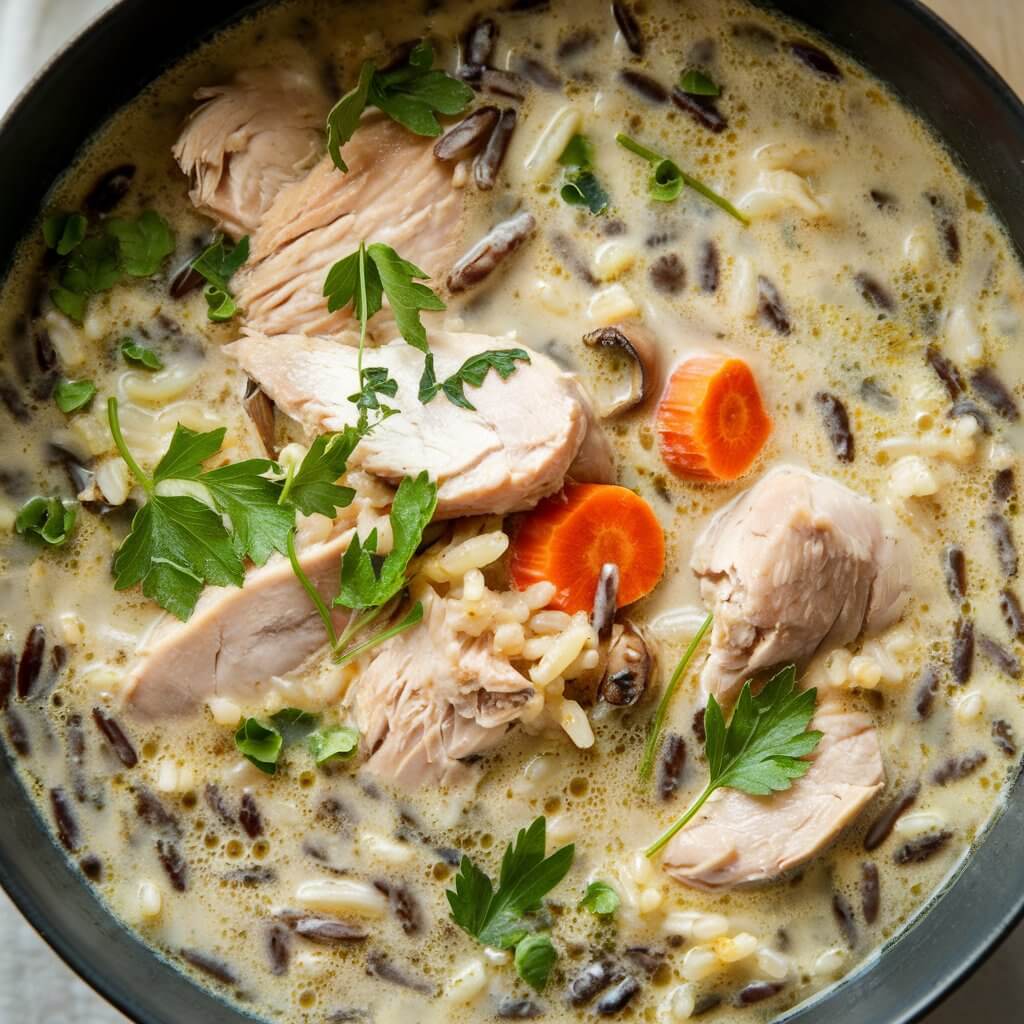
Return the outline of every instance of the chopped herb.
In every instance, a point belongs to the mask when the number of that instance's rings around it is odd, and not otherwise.
[[[77,512],[77,503],[56,497],[35,496],[22,506],[15,519],[15,528],[17,533],[35,541],[54,547],[63,545],[69,538],[74,528]]]
[[[594,173],[594,148],[589,139],[580,133],[572,137],[559,158],[559,163],[566,168],[566,174],[560,192],[561,198],[569,205],[584,206],[596,215],[605,211],[609,204],[609,197]]]
[[[468,410],[476,409],[465,395],[464,386],[468,384],[480,388],[490,370],[494,370],[503,379],[510,377],[516,370],[516,361],[530,363],[530,357],[524,349],[485,350],[468,358],[456,372],[441,382],[436,380],[432,353],[426,356],[424,371],[419,386],[419,398],[422,403],[427,404],[441,391],[455,405]]]
[[[620,905],[620,898],[617,892],[608,883],[598,880],[589,884],[585,893],[578,905],[579,909],[584,909],[597,916],[607,916],[615,913]]]
[[[223,235],[218,235],[212,244],[191,262],[191,268],[208,282],[203,292],[208,305],[208,318],[214,322],[224,322],[231,319],[239,310],[230,289],[230,280],[249,257],[249,239],[247,235],[231,247]]]
[[[721,92],[719,87],[705,72],[695,68],[689,68],[680,75],[679,86],[680,90],[688,95],[714,97],[718,97]]]
[[[81,323],[84,319],[87,302],[91,296],[111,289],[122,277],[117,240],[107,234],[83,239],[71,252],[58,277],[58,282],[51,292],[51,297],[57,308],[75,322]]]
[[[710,612],[704,619],[676,667],[660,699],[646,742],[640,768],[641,779],[647,781],[651,776],[661,734],[669,705],[680,683],[687,668],[703,638],[712,624],[712,616]]]
[[[309,749],[317,765],[322,765],[334,760],[346,760],[354,756],[358,748],[359,731],[349,726],[335,726],[313,732],[309,738]]]
[[[528,935],[519,942],[515,948],[514,963],[517,974],[536,991],[541,992],[545,988],[558,955],[547,933],[537,933]]]
[[[123,338],[120,347],[120,352],[125,360],[151,371],[158,371],[163,369],[163,364],[154,351],[128,338]]]
[[[546,858],[546,820],[540,816],[526,829],[521,829],[514,843],[508,846],[503,857],[497,889],[490,878],[464,854],[454,881],[455,888],[446,891],[452,918],[457,925],[484,945],[505,949],[518,945],[529,933],[525,915],[539,908],[544,897],[562,881],[572,866],[575,850],[573,844],[565,845]]]
[[[350,488],[337,485],[337,481],[346,470],[348,460],[361,438],[360,432],[348,426],[343,432],[317,436],[299,466],[288,474],[278,498],[279,504],[289,503],[306,515],[320,514],[333,518],[337,509],[348,507],[356,493]]]
[[[271,775],[275,774],[284,743],[282,735],[275,727],[266,725],[253,718],[245,718],[237,729],[234,738],[236,749],[261,771]]]
[[[335,166],[344,172],[348,170],[341,153],[341,148],[357,130],[362,112],[367,107],[377,107],[393,120],[417,135],[434,137],[440,135],[442,130],[435,114],[454,115],[462,113],[473,99],[474,93],[468,85],[438,69],[433,69],[434,54],[430,43],[421,42],[410,53],[407,64],[388,71],[378,71],[370,60],[363,63],[357,84],[329,112],[327,120],[327,147]]]
[[[789,789],[793,781],[805,775],[811,763],[802,759],[815,750],[823,734],[807,728],[814,713],[817,689],[795,692],[796,667],[790,665],[774,675],[756,697],[752,695],[750,681],[744,684],[730,722],[726,725],[722,711],[714,696],[709,697],[704,717],[706,754],[709,770],[709,780],[704,790],[681,817],[644,851],[650,858],[695,816],[713,792],[720,788],[733,788],[754,796],[764,796]]]
[[[362,416],[374,411],[378,414],[377,422],[396,414],[400,411],[380,401],[380,395],[393,398],[397,394],[398,388],[397,381],[390,377],[386,367],[366,367],[363,371],[361,390],[347,397],[354,403]]]
[[[273,714],[270,719],[274,725],[281,733],[286,744],[307,738],[320,724],[320,715],[289,706]]]
[[[157,272],[166,258],[174,251],[175,245],[173,233],[167,221],[154,211],[149,210],[144,212],[134,221],[116,218],[107,221],[105,226],[106,232],[118,240],[120,251],[120,263],[124,272],[133,277],[149,277]]]
[[[59,409],[65,413],[70,413],[88,405],[96,394],[96,388],[93,382],[87,379],[79,380],[64,379],[58,382],[54,390],[54,399]]]
[[[749,220],[727,200],[715,192],[703,183],[680,169],[674,162],[619,132],[616,136],[616,141],[624,148],[648,161],[652,168],[647,188],[651,198],[660,202],[672,202],[678,197],[685,185],[702,195],[744,225],[748,225]]]
[[[85,216],[79,213],[60,213],[46,217],[43,223],[43,233],[45,242],[48,248],[55,250],[59,256],[66,256],[76,248],[84,239],[88,226],[88,222]]]

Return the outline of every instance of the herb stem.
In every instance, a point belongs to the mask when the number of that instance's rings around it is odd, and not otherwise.
[[[290,494],[294,479],[296,466],[293,461],[286,467],[286,476],[282,490],[278,498],[277,505],[284,505]]]
[[[144,472],[135,460],[127,446],[122,433],[120,424],[117,397],[110,396],[107,403],[108,421],[113,439],[120,455],[138,482],[151,497],[154,493],[155,486],[151,477]]]
[[[701,794],[680,818],[654,841],[644,852],[646,857],[650,858],[663,848],[699,811],[710,796],[719,787],[715,781],[710,781]]]
[[[641,780],[647,781],[651,776],[658,745],[669,705],[693,656],[712,623],[712,615],[708,613],[679,662],[659,702],[645,746],[640,769]]]
[[[336,654],[343,650],[351,639],[374,622],[386,606],[381,606],[373,609],[363,610],[361,614],[354,611],[335,645]]]
[[[422,603],[417,601],[406,616],[397,624],[376,634],[362,643],[351,648],[335,658],[335,662],[339,665],[344,665],[377,644],[393,637],[419,623],[423,617],[423,608]]]
[[[659,163],[664,159],[661,155],[637,142],[623,133],[616,134],[616,142],[623,147],[633,153],[654,164]]]
[[[287,545],[287,552],[292,569],[302,586],[313,603],[325,626],[333,650],[337,647],[337,636],[330,611],[316,588],[302,568],[297,556],[295,546],[295,529],[288,532]]]

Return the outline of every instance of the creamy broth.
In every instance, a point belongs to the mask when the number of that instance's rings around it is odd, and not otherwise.
[[[177,250],[152,279],[130,279],[93,298],[79,327],[51,305],[41,239],[27,239],[0,296],[3,356],[0,624],[4,645],[19,656],[35,623],[45,631],[41,670],[27,697],[11,695],[6,710],[7,749],[48,822],[57,788],[69,806],[62,839],[113,912],[183,971],[268,1020],[479,1021],[496,1017],[583,1020],[628,976],[639,984],[621,1014],[637,1020],[768,1020],[838,979],[907,925],[963,857],[996,809],[1024,732],[1019,686],[1020,637],[1008,632],[1001,593],[1015,588],[993,538],[993,514],[1015,527],[1021,426],[968,387],[972,409],[951,418],[951,394],[925,356],[932,346],[969,378],[985,367],[1020,401],[1024,277],[1014,249],[984,200],[922,123],[864,70],[833,54],[842,77],[819,74],[789,46],[807,34],[742,3],[646,1],[638,14],[647,52],[633,57],[605,4],[586,1],[514,13],[451,3],[412,17],[405,5],[348,6],[300,1],[276,6],[215,39],[112,119],[55,189],[46,210],[82,208],[99,175],[127,162],[137,168],[117,216],[155,209],[173,226]],[[126,438],[138,461],[151,468],[179,422],[197,431],[227,427],[221,463],[263,455],[259,435],[240,403],[246,376],[221,349],[239,335],[239,320],[211,324],[201,289],[173,299],[168,280],[212,235],[170,153],[197,89],[257,65],[314,67],[334,98],[353,84],[360,60],[429,33],[445,69],[455,71],[459,39],[478,10],[500,25],[492,66],[519,70],[525,57],[555,72],[559,84],[531,85],[522,102],[481,94],[477,101],[518,108],[518,121],[494,191],[476,191],[469,175],[461,251],[522,205],[538,220],[535,234],[484,282],[423,319],[430,329],[470,330],[547,353],[599,397],[623,377],[623,365],[580,342],[581,334],[623,319],[640,318],[655,336],[665,373],[689,353],[710,349],[738,354],[753,368],[775,429],[753,468],[734,483],[707,485],[676,477],[660,458],[651,403],[606,423],[619,482],[645,497],[666,530],[666,576],[628,615],[645,628],[659,666],[645,699],[633,708],[589,707],[594,746],[581,750],[552,722],[512,732],[457,785],[399,789],[361,772],[359,759],[318,768],[300,746],[289,747],[275,776],[261,773],[235,750],[230,708],[153,722],[123,707],[122,685],[163,613],[137,589],[114,591],[110,564],[140,497],[115,450],[105,416],[106,397],[119,397]],[[777,464],[805,466],[873,500],[907,545],[913,569],[910,603],[900,621],[877,636],[815,657],[803,678],[840,705],[869,712],[880,735],[886,787],[833,844],[798,869],[769,884],[710,893],[681,885],[641,852],[704,788],[707,771],[693,723],[705,701],[692,668],[670,708],[667,726],[689,750],[678,792],[666,802],[638,778],[637,766],[657,697],[705,614],[689,557],[710,516]],[[541,995],[515,976],[510,953],[486,949],[451,922],[446,899],[462,852],[495,875],[506,845],[538,815],[546,816],[549,848],[575,842],[574,866],[541,911],[560,957]],[[234,709],[257,717],[295,706],[346,722],[365,659],[339,670],[322,651]],[[611,207],[599,217],[561,201],[560,144],[544,174],[530,169],[555,120],[569,118],[590,140]],[[14,534],[16,511],[34,493],[73,497],[67,455],[93,472],[105,504],[81,507],[71,542],[45,551]],[[329,944],[305,938],[287,923],[302,887],[318,881],[354,884],[360,939]],[[619,76],[625,66],[668,86],[695,64],[724,87],[716,103],[729,125],[717,134],[672,102],[650,102]],[[615,143],[619,131],[660,150],[748,214],[747,227],[688,188],[672,203],[651,202],[645,163]],[[87,410],[63,415],[33,351],[45,334],[62,377],[93,379],[99,392]],[[842,400],[855,443],[853,461],[838,460],[816,395]],[[865,850],[866,832],[888,807],[919,783],[916,798],[881,845]],[[957,621],[972,622],[976,647],[969,677],[956,683],[951,665]],[[603,920],[576,906],[590,880],[615,887],[620,910]],[[125,364],[117,349],[126,335],[156,349],[166,368],[154,374]],[[591,964],[614,964],[607,988],[575,1005],[566,994]],[[959,607],[950,598],[943,564],[950,544],[963,549],[968,585]],[[130,767],[96,726],[94,707],[119,723],[139,759]],[[365,523],[386,512],[391,492],[367,485],[357,505]],[[457,539],[516,526],[513,516],[452,526]],[[878,917],[864,920],[864,863],[877,867]],[[489,589],[509,590],[502,562],[485,570]],[[301,440],[302,431],[278,415],[278,442]],[[443,583],[461,600],[464,580]],[[307,904],[331,916],[331,899]]]

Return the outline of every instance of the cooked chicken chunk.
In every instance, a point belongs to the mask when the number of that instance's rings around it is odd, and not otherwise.
[[[128,707],[145,717],[158,717],[193,713],[212,697],[228,697],[250,706],[271,684],[271,678],[295,668],[326,643],[325,627],[286,558],[276,555],[264,566],[248,571],[243,588],[210,587],[205,590],[188,622],[165,617],[141,651],[141,658],[129,677],[125,691]],[[350,528],[325,541],[311,544],[298,553],[301,565],[327,601],[337,592],[340,561],[353,533]],[[336,626],[344,623],[346,613],[338,611]]]
[[[387,402],[402,412],[385,420],[361,442],[350,463],[384,479],[395,482],[425,470],[438,485],[438,517],[446,518],[483,513],[503,514],[529,508],[560,487],[589,430],[586,400],[575,379],[558,368],[548,357],[534,351],[506,381],[491,372],[480,387],[466,389],[476,411],[461,409],[440,394],[426,405],[418,399],[418,386],[423,367],[423,354],[399,340],[364,353],[366,366],[383,366],[398,383],[398,394]],[[263,336],[250,332],[226,349],[274,401],[278,409],[301,423],[310,435],[342,429],[356,420],[357,410],[348,397],[358,391],[357,349],[328,339],[291,335]],[[429,336],[438,380],[452,374],[469,356],[501,345],[488,336],[433,330]],[[592,469],[601,459],[591,459]]]
[[[381,115],[368,115],[344,150],[349,172],[341,173],[326,156],[306,178],[281,191],[252,238],[251,262],[239,278],[239,300],[250,326],[267,334],[293,333],[334,335],[353,326],[351,307],[329,314],[323,294],[324,283],[331,265],[357,249],[361,241],[387,244],[433,279],[435,290],[453,261],[462,225],[462,192],[452,185],[452,167],[433,157],[433,139],[415,135]],[[386,308],[370,324],[382,330],[391,318]]]
[[[716,514],[696,542],[691,564],[700,581],[702,599],[714,616],[710,655],[701,674],[703,686],[721,700],[731,700],[752,673],[786,662],[806,663],[818,650],[847,644],[864,632],[871,634],[885,628],[901,616],[909,591],[909,563],[895,535],[885,529],[877,506],[838,483],[795,467],[783,467],[770,473]]]
[[[328,102],[311,74],[277,66],[242,71],[228,84],[200,89],[195,98],[205,101],[190,117],[173,149],[174,157],[193,183],[189,194],[195,206],[218,222],[218,226],[235,238],[255,231],[280,189],[304,176],[323,151],[323,124]]]
[[[824,732],[809,771],[788,790],[768,797],[754,797],[732,789],[719,790],[711,797],[700,815],[669,842],[664,857],[664,868],[674,877],[692,887],[710,890],[769,880],[809,860],[834,840],[883,787],[884,773],[877,733],[867,715],[825,705],[818,710],[811,726]]]
[[[358,677],[348,698],[361,738],[361,749],[369,755],[364,768],[402,787],[457,783],[467,770],[460,760],[495,747],[531,703],[544,700],[529,681],[504,658],[494,653],[491,635],[476,637],[460,634],[453,624],[450,602],[428,589],[424,598],[424,620],[418,625],[381,645],[369,666]]]

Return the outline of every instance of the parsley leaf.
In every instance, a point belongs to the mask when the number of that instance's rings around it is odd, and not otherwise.
[[[54,497],[35,496],[27,501],[18,512],[15,521],[15,531],[31,540],[55,547],[63,545],[69,538],[75,525],[77,513],[77,503]]]
[[[120,352],[125,360],[151,371],[158,371],[163,369],[163,364],[154,351],[126,337],[121,341]]]
[[[268,726],[253,718],[245,718],[237,729],[234,738],[236,749],[261,771],[271,775],[275,774],[284,743],[281,733],[272,725]]]
[[[446,308],[445,303],[428,287],[417,280],[427,279],[428,275],[414,264],[401,258],[394,249],[381,243],[373,243],[367,247],[367,254],[376,267],[384,293],[388,300],[400,332],[406,342],[423,352],[428,351],[425,329],[419,317],[420,311],[440,311]]]
[[[358,82],[330,111],[327,118],[327,148],[335,166],[345,173],[348,169],[341,154],[341,148],[357,130],[362,112],[369,106],[375,106],[395,121],[416,134],[433,137],[441,134],[442,129],[435,114],[454,115],[463,112],[475,96],[472,89],[463,82],[438,69],[433,69],[434,53],[429,43],[421,42],[411,51],[407,64],[388,71],[377,71],[372,61],[365,61],[361,67]]]
[[[43,233],[45,242],[48,248],[56,250],[58,256],[66,256],[76,248],[84,239],[88,226],[88,222],[85,216],[79,213],[59,213],[48,216],[43,223]]]
[[[330,269],[324,283],[323,294],[328,300],[328,312],[337,311],[351,302],[353,306],[353,313],[362,325],[382,308],[383,286],[376,264],[368,258],[367,248],[364,241],[356,251],[334,264]]]
[[[400,411],[381,402],[379,396],[395,397],[398,390],[397,381],[390,377],[386,367],[366,367],[363,372],[362,385],[360,391],[348,396],[348,400],[354,403],[361,413],[373,411],[379,413],[380,420],[396,414]]]
[[[590,883],[578,905],[579,909],[584,909],[597,916],[607,916],[616,912],[620,905],[620,898],[617,892],[608,883],[598,880]]]
[[[65,413],[70,413],[88,405],[96,394],[96,388],[93,382],[87,379],[77,380],[63,379],[56,384],[54,391],[54,400],[60,410]]]
[[[214,322],[223,322],[231,319],[239,310],[231,292],[229,284],[232,277],[249,257],[249,238],[245,235],[232,248],[223,235],[218,235],[212,244],[191,262],[191,267],[207,281],[204,293],[208,306],[208,318]]]
[[[51,297],[55,305],[71,319],[80,323],[84,318],[87,301],[90,296],[109,290],[121,280],[122,275],[117,240],[108,235],[101,235],[84,239],[73,249],[58,279],[58,283],[51,291]]]
[[[810,769],[810,762],[802,759],[815,750],[823,734],[807,728],[814,713],[817,689],[795,692],[796,668],[791,665],[776,673],[756,697],[752,695],[750,680],[744,684],[730,722],[726,725],[722,711],[714,696],[710,696],[705,711],[705,749],[710,779],[705,789],[679,820],[646,849],[646,856],[652,856],[695,816],[711,794],[719,788],[733,788],[755,796],[764,796],[787,789]]]
[[[584,206],[596,215],[605,211],[609,204],[609,197],[594,173],[594,147],[585,135],[575,134],[566,146],[558,161],[567,171],[560,193],[562,200],[570,205]]]
[[[362,436],[355,428],[347,427],[343,432],[317,436],[299,466],[286,480],[278,500],[281,504],[289,503],[308,516],[317,513],[333,518],[337,509],[348,507],[356,493],[350,488],[337,485],[336,481],[345,471],[348,460]]]
[[[358,748],[359,731],[349,726],[335,726],[315,731],[309,737],[309,750],[317,765],[322,765],[332,761],[346,760],[354,756]]]
[[[718,97],[721,92],[720,87],[704,72],[696,68],[689,68],[680,75],[679,86],[680,90],[688,95],[714,97]]]
[[[437,489],[424,470],[417,478],[404,477],[395,495],[389,517],[393,536],[393,548],[376,569],[376,530],[372,531],[363,543],[356,535],[344,554],[342,562],[340,591],[333,604],[351,609],[377,608],[389,602],[405,585],[405,571],[422,538],[423,531],[433,517],[437,501]]]
[[[683,171],[674,162],[619,132],[616,136],[616,141],[624,148],[646,160],[651,166],[651,172],[648,183],[648,191],[651,198],[660,202],[670,202],[678,198],[684,186],[699,193],[745,226],[749,225],[749,220],[728,201],[702,182]]]
[[[491,879],[464,854],[452,889],[446,891],[452,918],[457,925],[485,945],[506,949],[517,945],[529,934],[524,915],[540,907],[542,899],[562,881],[572,866],[575,851],[572,844],[562,847],[546,858],[546,820],[540,816],[526,829],[520,830],[514,843],[508,846],[503,857],[498,887],[494,888]]]
[[[428,353],[419,386],[419,400],[427,405],[441,390],[454,405],[471,411],[476,409],[465,395],[464,384],[481,387],[488,372],[493,369],[503,380],[509,378],[516,370],[516,361],[530,363],[530,357],[524,349],[506,349],[502,350],[487,350],[469,357],[457,371],[441,382],[436,381],[433,355]]]
[[[148,209],[133,221],[113,217],[105,223],[106,231],[118,241],[120,249],[121,268],[132,277],[150,277],[158,271],[165,258],[174,251],[175,245],[173,233],[167,221],[154,211]]]
[[[514,963],[516,971],[521,978],[537,992],[541,992],[545,988],[558,955],[548,934],[544,933],[529,934],[519,942],[515,950]]]

